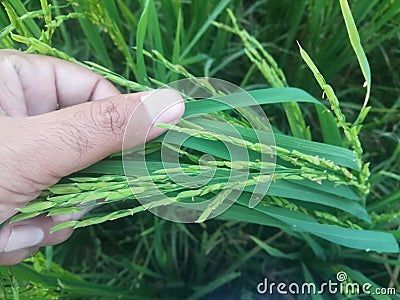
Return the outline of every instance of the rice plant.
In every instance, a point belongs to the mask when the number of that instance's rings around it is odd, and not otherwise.
[[[368,17],[373,19],[362,28],[364,34],[383,31],[380,43],[396,36],[391,17],[400,10],[397,2],[373,1],[366,7],[359,0],[349,7],[347,1],[333,2],[296,1],[289,3],[274,1],[259,1],[251,5],[242,1],[220,1],[212,4],[194,0],[189,3],[166,1],[103,1],[83,0],[26,2],[15,0],[2,2],[4,9],[0,11],[0,46],[53,56],[80,64],[102,75],[114,83],[124,92],[152,90],[178,79],[187,78],[210,93],[208,100],[186,102],[185,120],[175,126],[157,125],[169,129],[167,134],[147,144],[143,150],[148,174],[126,173],[126,166],[134,170],[137,162],[123,160],[124,153],[118,153],[61,181],[25,207],[11,221],[21,220],[42,214],[52,215],[76,212],[93,205],[97,207],[81,220],[62,223],[52,230],[68,227],[79,228],[76,239],[56,247],[50,247],[19,266],[1,269],[4,298],[102,297],[106,299],[119,298],[190,297],[194,299],[214,297],[225,287],[244,298],[255,294],[255,283],[265,270],[275,270],[277,278],[317,282],[336,277],[337,271],[345,271],[352,282],[370,282],[375,286],[398,286],[399,267],[398,254],[398,189],[383,187],[383,178],[390,177],[398,188],[398,133],[396,150],[380,171],[371,169],[361,140],[364,126],[375,126],[377,121],[368,122],[368,114],[383,108],[367,107],[371,94],[371,75],[366,53],[380,44],[375,42],[363,48],[356,23]],[[283,35],[283,46],[251,31],[263,30],[264,23],[257,21],[259,28],[245,28],[247,20],[257,19],[264,8],[280,11],[281,5],[294,6],[286,11],[293,27]],[[221,96],[197,76],[227,76],[242,86],[270,118],[275,145],[262,143],[257,137],[272,135],[263,122],[254,118],[253,103],[240,92]],[[201,202],[216,199],[200,213],[195,224],[172,224],[151,215],[150,210],[176,203]],[[359,105],[341,100],[346,94],[334,90],[334,75],[340,73],[347,64],[357,61],[365,84],[354,87],[356,98],[362,100]],[[88,252],[87,259],[70,264],[69,250],[78,244],[79,234],[86,234],[119,246],[113,252],[98,243]],[[175,183],[171,174],[198,176],[212,170],[216,173],[206,185],[189,187]],[[179,167],[166,168],[159,157],[163,146],[179,157]],[[233,198],[239,185],[241,192],[234,203],[214,220],[205,221],[227,199]],[[153,186],[167,196],[167,201],[151,202],[144,206],[139,200],[153,197]],[[320,58],[322,52],[329,57],[335,49],[343,49],[336,64]],[[397,121],[398,100],[389,111],[385,125]],[[239,153],[246,153],[248,160],[233,160],[227,145]],[[294,58],[299,68],[286,77],[285,66]],[[261,158],[268,155],[276,157],[275,173]],[[341,27],[334,35],[329,28],[342,12]],[[296,28],[311,33],[307,42],[297,37]],[[323,34],[329,34],[330,48],[317,38]],[[361,264],[379,265],[379,272],[372,272]],[[311,14],[305,26],[299,26],[306,10]],[[288,48],[295,44],[296,36],[300,49],[288,54]],[[234,185],[228,184],[231,174],[240,174]],[[296,76],[300,77],[295,88],[289,86]],[[323,96],[326,100],[311,95],[306,89]],[[96,262],[90,261],[90,252],[95,252]],[[225,248],[218,253],[217,244],[222,244]],[[233,128],[239,137],[224,128]],[[217,268],[209,262],[220,261]],[[80,273],[76,276],[64,268]],[[332,84],[328,85],[321,72]],[[211,155],[213,160],[201,159]],[[273,54],[280,51],[278,60]],[[88,273],[79,269],[84,265]]]

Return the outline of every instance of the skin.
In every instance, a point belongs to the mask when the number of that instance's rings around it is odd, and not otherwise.
[[[129,132],[125,137],[129,136],[129,146],[135,146],[152,139],[161,134],[163,130],[153,126],[155,119],[174,124],[181,118],[184,108],[181,98],[173,91],[165,90],[155,100],[144,102],[147,93],[138,93],[123,95],[106,79],[78,65],[50,57],[27,54],[11,50],[0,50],[0,224],[5,222],[17,212],[17,208],[22,207],[38,196],[41,191],[58,182],[61,178],[86,167],[112,154],[121,150],[124,134],[129,122]],[[61,243],[70,237],[72,229],[61,230],[51,234],[49,229],[59,222],[79,218],[81,215],[67,215],[51,218],[42,215],[31,219],[4,225],[0,232],[0,265],[9,265],[19,263],[43,246]],[[35,245],[27,247],[22,239],[20,245],[10,238],[11,234],[23,230],[27,226],[34,226],[43,230],[43,239]],[[22,248],[9,251],[10,248]]]

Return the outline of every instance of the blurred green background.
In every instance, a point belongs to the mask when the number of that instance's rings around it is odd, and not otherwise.
[[[296,40],[306,49],[326,79],[334,88],[344,113],[350,122],[355,121],[364,99],[363,77],[349,41],[338,1],[326,0],[230,0],[214,1],[192,0],[183,1],[173,0],[130,1],[126,0],[75,0],[31,1],[7,0],[0,9],[0,47],[27,50],[26,42],[13,35],[44,41],[79,61],[91,61],[141,85],[119,85],[122,92],[140,90],[142,85],[156,87],[158,82],[169,82],[185,76],[169,69],[157,58],[157,54],[196,76],[208,76],[227,80],[246,89],[264,88],[270,86],[253,62],[246,56],[242,40],[235,34],[217,27],[215,22],[233,26],[226,9],[232,10],[240,26],[257,39],[274,59],[285,75],[289,86],[302,88],[320,100],[323,93],[300,56]],[[327,242],[313,245],[288,235],[278,229],[235,221],[212,220],[202,224],[178,224],[161,220],[147,212],[136,216],[77,230],[70,240],[58,246],[48,247],[27,262],[11,268],[1,267],[2,299],[187,299],[261,299],[255,288],[264,277],[274,281],[320,282],[334,279],[338,270],[346,271],[352,280],[374,282],[383,287],[395,287],[399,291],[400,256],[347,249]],[[372,227],[390,230],[399,240],[400,158],[399,128],[400,124],[399,72],[400,68],[399,44],[400,1],[386,0],[355,0],[349,1],[371,69],[372,77],[371,111],[365,121],[360,137],[364,150],[364,160],[371,162],[371,191],[367,199],[367,208],[374,222]],[[283,133],[294,135],[286,119],[291,112],[281,105],[268,107],[270,122]],[[306,105],[301,105],[301,111],[314,141],[323,141],[317,115]],[[323,247],[329,255],[323,260],[315,256],[309,248],[314,246]],[[266,249],[256,244],[251,235],[271,246]],[[312,299],[324,299],[319,294]]]

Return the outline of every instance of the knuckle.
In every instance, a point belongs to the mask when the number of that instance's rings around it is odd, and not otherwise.
[[[19,51],[11,49],[2,49],[0,53],[0,65],[4,68],[8,68],[15,69],[16,72],[20,72],[21,66],[26,64],[30,62],[29,61],[26,56]]]
[[[116,138],[121,137],[124,133],[128,120],[128,116],[127,111],[124,106],[115,104],[112,100],[103,100],[101,101],[96,101],[92,102],[91,117],[93,123],[101,134],[110,135]]]

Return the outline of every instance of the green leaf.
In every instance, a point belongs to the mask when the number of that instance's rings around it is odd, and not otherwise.
[[[291,225],[295,231],[305,231],[337,244],[356,249],[359,249],[367,251],[372,251],[392,253],[399,253],[399,248],[397,242],[393,236],[393,235],[387,233],[374,231],[360,230],[345,228],[333,225],[319,224],[307,222],[284,216],[280,216],[276,214],[266,213],[272,216]]]
[[[38,271],[34,266],[27,263],[23,263],[13,266],[12,271],[14,277],[23,279],[24,281],[33,283],[47,288],[51,291],[52,289],[56,290],[61,288],[65,291],[68,291],[68,295],[74,298],[84,298],[90,295],[96,298],[119,299],[127,300],[130,299],[144,300],[144,299],[148,300],[150,298],[141,296],[144,292],[148,294],[148,289],[139,287],[134,292],[122,289],[119,287],[106,285],[84,280],[79,276],[69,272],[53,262],[52,270],[57,270],[57,272],[47,272],[43,273]],[[42,294],[39,295],[36,299],[44,299]],[[25,297],[21,299],[26,299]],[[29,296],[30,299],[33,299]]]
[[[362,108],[358,117],[354,123],[354,127],[355,126],[362,122],[365,116],[364,111],[365,110],[370,96],[371,88],[371,73],[369,63],[361,43],[359,34],[355,23],[347,0],[340,0],[341,9],[344,18],[350,41],[357,58],[363,75],[365,80],[365,84],[367,89],[364,102]]]
[[[244,205],[233,205],[227,210],[217,217],[218,219],[239,221],[253,223],[258,224],[280,228],[286,232],[290,234],[293,232],[291,227],[288,224],[277,219],[258,210],[249,208],[246,204]]]
[[[325,261],[327,256],[327,254],[325,250],[322,245],[320,245],[316,239],[309,234],[307,233],[302,233],[301,236],[306,242],[310,247],[313,251],[316,256],[317,257]]]
[[[300,255],[297,253],[290,253],[288,254],[284,253],[277,249],[269,245],[253,236],[250,236],[250,237],[257,245],[263,249],[270,255],[275,257],[287,259],[292,260],[299,259]]]
[[[148,82],[147,70],[144,58],[143,51],[144,43],[146,35],[149,10],[151,0],[146,0],[137,28],[136,33],[136,57],[137,61],[136,65],[137,67],[138,83],[146,85]]]
[[[201,27],[196,30],[196,35],[190,39],[190,43],[189,44],[185,46],[185,50],[183,52],[180,56],[181,60],[185,58],[200,39],[208,28],[209,28],[212,23],[225,8],[231,1],[232,0],[221,0],[215,8],[209,15],[207,19],[203,24]]]
[[[371,220],[364,207],[355,201],[340,197],[336,194],[334,189],[328,190],[325,192],[307,187],[300,182],[296,183],[285,180],[277,180],[271,183],[270,187],[267,192],[268,195],[290,198],[324,205],[342,210],[347,212],[365,221],[370,222]],[[253,192],[252,187],[246,187],[244,191]],[[265,184],[260,183],[260,187]]]
[[[209,99],[204,99],[197,101],[187,102],[185,110],[184,117],[201,114],[211,113],[219,111],[223,111],[241,107],[251,106],[255,104],[253,100],[251,102],[247,94],[251,95],[259,105],[292,102],[305,102],[318,104],[322,104],[306,92],[297,88],[271,88],[269,89],[265,89],[246,92],[245,97],[240,93],[217,97],[217,101]]]
[[[305,281],[305,282],[310,283],[315,283],[317,282],[312,276],[306,265],[303,262],[302,264],[302,268]],[[319,294],[318,293],[318,288],[316,288],[315,293],[310,293],[311,299],[314,300],[323,300],[324,298]]]
[[[277,227],[289,233],[294,232],[307,232],[336,244],[342,245],[350,248],[359,249],[367,251],[371,251],[393,253],[399,253],[399,248],[396,239],[389,233],[375,231],[359,230],[340,227],[335,225],[319,224],[313,218],[298,212],[283,208],[262,206],[261,204],[252,209],[246,207],[246,203],[239,199],[238,202],[242,202],[243,206],[234,205],[217,218],[223,218],[234,219],[248,222]],[[261,214],[265,215],[264,219]]]
[[[316,110],[317,112],[323,138],[324,143],[340,147],[343,147],[343,141],[338,127],[335,119],[330,111],[324,107],[320,105],[315,105]]]
[[[105,67],[113,69],[113,65],[107,51],[105,43],[102,37],[99,32],[99,28],[95,25],[88,19],[84,18],[78,18],[78,22],[80,23],[80,26],[85,35],[87,41],[91,47],[94,51],[92,52],[95,58],[97,58]],[[84,10],[81,5],[74,5],[72,6],[75,11],[83,14]]]
[[[148,22],[152,26],[148,26],[147,30],[152,42],[152,49],[156,49],[162,55],[164,55],[163,38],[163,34],[161,31],[162,26],[160,26],[159,19],[159,13],[158,15],[156,4],[154,0],[150,0],[149,7],[148,17],[149,21]],[[155,66],[155,78],[162,82],[167,82],[166,71],[166,67],[162,64],[157,63]]]
[[[217,278],[201,288],[200,288],[193,294],[187,299],[189,299],[193,300],[198,299],[204,299],[203,297],[209,293],[230,282],[234,280],[240,276],[242,274],[239,272],[230,272],[230,273],[219,276]]]

